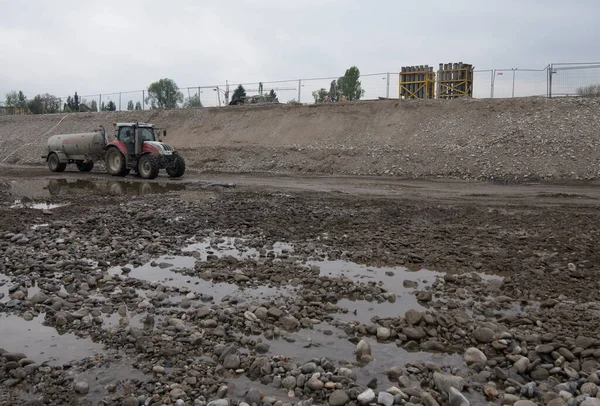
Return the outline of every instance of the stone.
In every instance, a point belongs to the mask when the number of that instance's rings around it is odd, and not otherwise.
[[[427,392],[423,392],[421,396],[421,400],[424,406],[439,406],[439,404],[431,394]]]
[[[391,334],[391,330],[385,327],[380,327],[378,328],[377,329],[377,339],[384,341],[388,340],[390,338]]]
[[[584,401],[579,404],[579,406],[600,406],[600,399],[596,398],[587,397]]]
[[[423,318],[423,313],[413,309],[409,309],[405,314],[405,319],[408,324],[412,326],[415,326],[419,324]]]
[[[384,372],[387,374],[389,380],[392,381],[397,381],[399,377],[403,375],[403,370],[401,366],[394,366]]]
[[[367,405],[374,401],[376,396],[373,390],[369,388],[360,394],[358,395],[357,399],[360,405]]]
[[[562,398],[558,397],[557,398],[550,400],[547,404],[546,402],[546,406],[566,406],[566,403]]]
[[[484,353],[477,348],[473,347],[466,349],[464,357],[467,364],[467,365],[476,364],[483,364],[487,362],[487,358]]]
[[[529,400],[518,400],[512,405],[515,406],[536,406],[538,405],[534,402]]]
[[[359,357],[361,357],[364,355],[371,355],[371,347],[369,343],[363,339],[357,345],[355,350],[355,354]]]
[[[240,367],[241,361],[239,355],[235,354],[230,354],[226,355],[223,361],[223,367],[226,369],[237,369]]]
[[[294,317],[292,316],[285,316],[280,318],[280,320],[282,328],[288,331],[293,331],[298,329],[300,325],[299,321]]]
[[[539,367],[540,368],[537,368],[531,372],[531,378],[535,380],[540,381],[547,379],[549,376],[549,372],[547,369]]]
[[[338,375],[352,380],[355,381],[356,381],[357,377],[355,372],[351,369],[342,367],[338,369]]]
[[[586,349],[590,347],[594,344],[596,340],[595,339],[584,336],[578,336],[575,341],[575,345],[576,347],[580,347],[584,349]]]
[[[453,387],[451,387],[449,393],[449,406],[470,406],[469,402],[461,392],[457,389]]]
[[[491,329],[486,327],[479,327],[474,330],[473,335],[473,336],[478,342],[483,343],[488,343],[492,341],[494,337],[495,332]]]
[[[262,401],[262,395],[261,393],[258,389],[254,388],[250,388],[243,399],[250,405],[260,405]]]
[[[186,396],[186,392],[183,389],[179,388],[174,388],[176,389],[172,389],[169,394],[172,399],[178,399]]]
[[[122,401],[121,406],[138,406],[139,404],[139,403],[138,399],[132,396],[128,396],[130,397],[127,397]]]
[[[118,309],[117,313],[122,317],[126,317],[127,315],[127,306],[124,304],[123,304],[119,306]]]
[[[152,368],[152,372],[158,374],[164,374],[165,372],[165,368],[161,366],[157,365]]]
[[[378,405],[388,406],[392,406],[394,403],[394,397],[392,394],[385,392],[379,392],[377,400]]]
[[[312,374],[317,368],[317,367],[316,363],[312,362],[309,362],[303,365],[302,365],[300,369],[303,374]]]
[[[530,364],[530,360],[526,357],[521,358],[515,362],[514,366],[518,373],[522,375],[526,372]]]
[[[260,321],[261,320],[266,320],[268,316],[268,309],[264,307],[258,307],[254,312],[254,313]]]
[[[256,352],[260,354],[264,354],[268,352],[270,348],[270,345],[266,343],[258,343],[255,348]]]
[[[63,326],[67,324],[67,320],[64,316],[60,315],[57,315],[55,318],[55,325],[58,326]]]
[[[313,377],[310,377],[306,385],[310,390],[315,391],[321,390],[323,388],[324,384],[322,381],[317,378]]]
[[[227,399],[216,399],[218,400],[214,400],[208,403],[207,406],[229,406],[229,400]]]
[[[42,292],[37,292],[31,297],[30,301],[35,304],[41,304],[48,300],[48,296]]]
[[[426,337],[427,333],[426,332],[423,328],[419,327],[407,327],[402,329],[402,333],[410,340],[420,340]]]
[[[296,387],[297,379],[293,376],[286,376],[282,381],[282,386],[287,389],[293,389]]]
[[[516,402],[520,400],[519,396],[512,394],[505,393],[503,397],[502,402],[503,405],[512,405]]]
[[[443,374],[438,372],[434,372],[433,376],[433,380],[437,389],[442,392],[448,394],[451,387],[457,388],[460,393],[463,390],[465,383],[464,379],[461,377],[447,374]]]
[[[342,406],[346,404],[349,400],[349,396],[347,394],[344,390],[336,390],[332,392],[333,393],[329,396],[328,403],[331,406]]]
[[[23,315],[23,319],[27,321],[29,321],[33,320],[34,316],[32,312],[28,311],[26,311]]]
[[[267,311],[268,316],[273,318],[278,319],[283,315],[283,311],[280,308],[276,307],[271,307],[270,309],[269,307],[268,313]]]
[[[88,383],[84,381],[78,381],[73,383],[73,389],[76,393],[85,395],[89,392],[90,388]]]
[[[552,345],[548,344],[540,344],[542,345],[538,345],[535,347],[535,351],[540,354],[548,354],[554,351],[554,347]]]
[[[591,396],[595,396],[598,392],[598,386],[595,384],[591,382],[586,382],[581,386],[580,391],[583,395],[584,394]]]

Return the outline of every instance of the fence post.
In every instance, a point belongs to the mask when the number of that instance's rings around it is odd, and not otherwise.
[[[512,98],[514,98],[515,86],[515,77],[517,68],[513,68],[512,86]]]
[[[119,92],[119,111],[122,111],[121,102],[121,92]]]
[[[300,78],[298,81],[298,102],[301,103],[301,91],[302,81]]]
[[[142,90],[142,110],[145,110],[145,90]]]
[[[492,69],[491,76],[491,87],[490,98],[494,99],[494,84],[496,69]]]
[[[552,98],[552,85],[553,69],[553,65],[551,62],[549,71],[548,88],[548,92],[549,98]]]
[[[102,97],[100,93],[99,98],[98,110],[99,112],[102,111]]]
[[[390,99],[389,98],[389,94],[390,82],[390,75],[389,71],[386,75],[386,98]]]

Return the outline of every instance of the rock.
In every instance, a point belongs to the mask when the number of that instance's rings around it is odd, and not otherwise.
[[[278,319],[283,315],[283,311],[279,308],[275,307],[270,307],[267,313],[269,317],[274,317],[272,318]]]
[[[85,395],[89,392],[90,388],[88,383],[84,381],[78,381],[73,383],[73,389],[76,393]]]
[[[372,389],[368,389],[358,395],[357,399],[360,405],[367,405],[375,400],[376,395]]]
[[[41,304],[48,300],[48,296],[42,292],[37,292],[31,297],[30,301],[35,304]]]
[[[293,389],[296,387],[297,379],[293,376],[286,376],[282,381],[282,386],[287,389]]]
[[[129,396],[122,401],[121,406],[138,406],[139,404],[139,403],[138,399],[132,396]]]
[[[521,358],[515,362],[514,366],[518,373],[522,375],[525,373],[530,364],[530,360],[526,357]]]
[[[157,365],[152,368],[152,372],[158,374],[164,374],[165,372],[165,368],[161,366]]]
[[[545,405],[548,406],[566,406],[566,403],[562,398],[558,397],[556,398],[551,400]]]
[[[405,314],[405,319],[408,324],[412,326],[416,326],[417,325],[422,321],[423,317],[423,313],[413,309],[409,309]]]
[[[424,406],[439,406],[439,404],[431,394],[427,392],[423,392],[421,395],[421,399]]]
[[[443,374],[438,372],[434,372],[433,376],[433,380],[437,389],[442,392],[448,394],[451,387],[457,388],[460,393],[463,390],[465,383],[464,379],[461,377],[447,374]]]
[[[349,400],[349,396],[347,394],[344,390],[336,390],[329,396],[328,403],[331,406],[342,406],[346,404]]]
[[[449,397],[449,406],[470,406],[469,402],[459,390],[453,387],[450,388]]]
[[[230,354],[226,355],[223,361],[223,367],[226,369],[237,369],[240,367],[241,361],[239,355],[235,354]]]
[[[394,403],[394,397],[392,394],[385,392],[379,392],[377,400],[377,403],[384,406],[392,406]]]
[[[288,331],[293,331],[298,329],[300,325],[299,321],[294,317],[292,316],[285,316],[280,318],[280,320],[282,328]]]
[[[549,372],[547,369],[539,367],[540,368],[537,368],[531,372],[531,378],[538,381],[546,380],[549,376]]]
[[[417,288],[418,286],[418,282],[410,280],[409,281],[408,279],[403,281],[403,287],[406,288]]]
[[[402,329],[402,333],[407,336],[408,340],[420,340],[426,337],[427,334],[425,330],[421,327],[407,327]]]
[[[357,345],[355,350],[355,354],[359,357],[361,357],[364,355],[371,355],[371,347],[369,343],[363,339]]]
[[[474,347],[471,347],[466,350],[464,355],[465,361],[467,365],[476,364],[476,363],[480,364],[484,364],[487,362],[487,358],[483,352],[478,349]]]
[[[380,327],[378,328],[377,329],[377,339],[384,341],[388,340],[390,338],[391,334],[391,330],[385,327]]]
[[[338,375],[352,380],[355,381],[356,381],[357,377],[355,372],[351,369],[342,367],[338,369]]]
[[[584,349],[586,349],[590,347],[594,344],[596,340],[595,339],[583,336],[578,336],[575,341],[575,345],[576,347],[580,347]]]
[[[226,397],[225,396],[227,395],[229,388],[225,385],[223,385],[218,388],[216,396],[221,399]]]
[[[124,304],[123,304],[119,306],[118,309],[117,313],[122,317],[126,317],[127,315],[127,306]]]
[[[229,400],[227,399],[216,399],[218,400],[214,400],[208,403],[207,406],[229,406]]]
[[[262,395],[261,393],[258,389],[254,388],[250,388],[252,389],[249,389],[244,398],[246,402],[250,405],[260,405],[262,401]]]
[[[254,313],[260,321],[261,320],[266,320],[268,317],[268,309],[267,309],[264,307],[258,307],[254,312]]]
[[[175,388],[170,391],[169,394],[172,399],[178,399],[186,396],[186,392],[183,389],[179,388]]]
[[[264,354],[268,352],[270,348],[270,345],[266,343],[258,343],[255,348],[256,352],[260,354]]]
[[[300,369],[303,374],[312,374],[317,368],[317,367],[316,363],[312,362],[309,362],[303,365],[302,365]]]
[[[495,332],[491,329],[486,327],[479,327],[474,330],[473,335],[473,336],[478,342],[483,343],[488,343],[492,341],[494,337]]]
[[[23,359],[25,359],[28,357],[23,353],[7,353],[9,352],[2,354],[0,353],[1,355],[7,359],[7,361],[12,362],[17,362]]]
[[[584,394],[591,396],[595,396],[598,392],[598,386],[595,384],[591,382],[586,382],[581,386],[580,391],[583,395]]]
[[[587,397],[584,401],[579,404],[579,406],[600,406],[600,399],[596,398]]]
[[[554,348],[552,345],[548,344],[540,344],[542,345],[538,345],[535,347],[535,351],[540,354],[550,354],[553,350],[554,352]]]
[[[503,405],[512,405],[520,399],[519,396],[512,394],[505,393],[503,397],[502,402]]]
[[[512,405],[515,406],[537,406],[537,404],[536,403],[529,400],[518,400]]]
[[[317,391],[322,389],[324,385],[324,383],[320,380],[317,378],[311,377],[306,384],[309,389],[313,391]]]
[[[57,315],[55,318],[55,325],[58,326],[63,326],[67,324],[67,318],[61,315]]]
[[[403,375],[403,370],[401,366],[394,366],[384,372],[387,374],[390,381],[397,381],[399,377]]]

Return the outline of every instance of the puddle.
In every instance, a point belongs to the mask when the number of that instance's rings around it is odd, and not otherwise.
[[[131,389],[128,382],[133,380],[146,381],[148,377],[141,371],[133,367],[133,360],[123,359],[104,366],[98,367],[79,373],[72,373],[76,381],[84,381],[88,383],[90,387],[90,391],[86,397],[94,404],[103,404],[102,400],[105,396],[109,395],[105,386],[112,384],[117,385],[117,392],[126,392]]]
[[[361,300],[354,301],[347,299],[341,299],[336,303],[338,307],[348,309],[348,313],[337,313],[333,315],[335,318],[347,321],[357,321],[364,324],[372,324],[371,320],[375,315],[382,319],[403,316],[407,311],[412,309],[425,312],[426,308],[419,304],[414,295],[407,294],[397,298],[395,303],[386,302],[380,303]]]
[[[20,200],[16,200],[13,205],[10,206],[11,209],[20,208],[27,208],[39,210],[49,210],[60,207],[66,206],[66,204],[57,204],[43,203],[23,202]]]
[[[182,252],[199,252],[201,261],[206,261],[209,255],[221,258],[227,256],[232,256],[239,260],[252,259],[256,259],[262,256],[266,256],[270,253],[278,257],[284,253],[292,253],[294,250],[292,244],[281,242],[276,242],[270,247],[266,247],[259,249],[244,245],[248,240],[240,238],[226,237],[214,237],[212,238],[207,238],[202,241],[193,243],[182,249]]]
[[[314,358],[325,357],[332,360],[354,362],[356,359],[354,353],[356,345],[349,341],[350,337],[342,330],[327,323],[313,325],[313,329],[304,329],[297,333],[289,334],[296,342],[289,342],[282,338],[267,340],[263,337],[263,341],[270,345],[269,354],[274,355],[281,355],[285,357],[290,357],[301,363],[309,362]],[[410,352],[391,343],[379,343],[376,339],[368,338],[363,338],[371,344],[373,361],[359,368],[353,368],[357,375],[357,382],[362,385],[366,385],[373,377],[377,379],[382,388],[387,388],[390,384],[384,371],[394,366],[405,366],[412,363],[433,363],[440,366],[449,366],[458,367],[465,366],[462,357],[458,354],[434,353],[420,351]]]
[[[29,322],[18,316],[0,316],[0,347],[9,352],[21,352],[26,354],[28,358],[38,363],[47,362],[54,364],[62,364],[81,359],[101,353],[103,346],[88,339],[81,339],[70,333],[60,334],[54,328],[42,325],[45,316],[41,314]]]
[[[181,191],[186,188],[185,184],[176,181],[164,182],[151,182],[133,179],[131,180],[105,180],[97,178],[93,179],[22,179],[17,182],[11,182],[11,193],[16,196],[41,197],[78,195],[104,195],[108,194],[125,195],[136,195],[159,194],[174,191]]]
[[[226,297],[242,299],[257,299],[289,295],[292,290],[291,288],[273,288],[265,286],[241,288],[234,284],[226,283],[215,283],[193,276],[186,275],[180,272],[185,269],[193,269],[196,261],[195,257],[183,256],[162,256],[157,259],[149,263],[139,267],[128,267],[132,270],[127,276],[132,278],[144,280],[151,282],[158,282],[166,286],[170,286],[178,288],[186,288],[191,292],[197,293],[200,297],[200,301],[219,303]],[[108,270],[110,274],[117,275],[122,275],[121,267],[115,267]]]

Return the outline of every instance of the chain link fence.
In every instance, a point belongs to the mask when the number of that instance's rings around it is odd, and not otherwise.
[[[473,98],[504,98],[538,96],[547,97],[561,97],[582,95],[589,96],[600,96],[600,61],[590,63],[552,63],[543,69],[520,68],[510,68],[474,70],[473,79]],[[296,103],[309,104],[330,101],[338,101],[341,97],[339,88],[343,86],[343,77],[322,77],[264,82],[228,83],[219,85],[184,87],[178,89],[183,94],[183,102],[178,102],[177,107],[221,107],[229,104],[236,88],[241,84],[244,88],[247,96],[263,94],[267,95],[272,91],[276,94],[278,103]],[[91,111],[106,109],[119,111],[130,110],[145,110],[153,108],[148,98],[148,90],[142,90],[79,96],[81,102]],[[373,74],[364,74],[359,77],[362,90],[361,100],[375,100],[385,98],[399,98],[400,72],[386,72]],[[30,111],[24,106],[10,106],[0,103],[0,114],[26,114]],[[67,97],[59,97],[61,109],[67,102]],[[333,97],[329,90],[334,90],[337,97]]]

